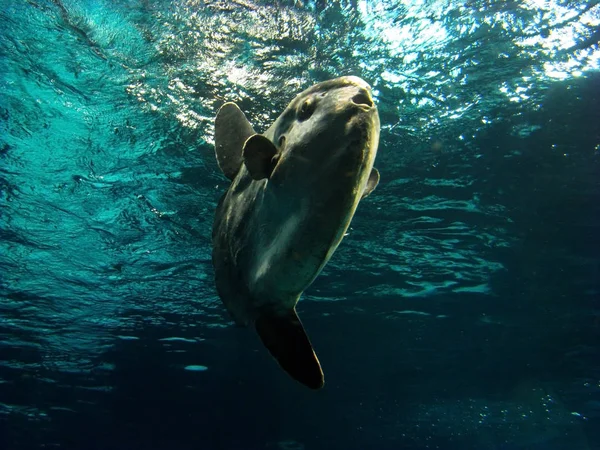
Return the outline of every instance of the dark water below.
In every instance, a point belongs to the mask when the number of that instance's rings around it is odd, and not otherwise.
[[[600,450],[600,114],[600,6],[597,2],[299,1],[33,1],[1,0],[0,15],[0,449],[200,449],[247,450],[378,449]],[[360,75],[373,86],[383,126],[376,165],[383,177],[379,186],[360,206],[349,233],[327,267],[299,303],[299,311],[326,372],[326,387],[315,394],[292,381],[279,369],[251,331],[234,327],[217,297],[212,281],[210,236],[214,207],[227,186],[213,155],[214,113],[224,101],[237,101],[258,130],[265,130],[297,92],[313,83],[345,74]]]

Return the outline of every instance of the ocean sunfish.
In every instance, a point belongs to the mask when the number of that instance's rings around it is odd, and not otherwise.
[[[340,243],[350,223],[359,202],[373,191],[379,182],[379,173],[373,166],[379,142],[380,123],[369,85],[359,77],[345,76],[316,84],[296,96],[272,125],[262,134],[258,134],[235,103],[225,103],[218,112],[215,121],[215,150],[219,167],[232,182],[217,206],[212,233],[213,249],[212,257],[218,294],[236,323],[245,326],[253,324],[263,343],[285,371],[299,382],[313,389],[320,389],[325,384],[321,366],[295,310],[299,297],[315,279]]]

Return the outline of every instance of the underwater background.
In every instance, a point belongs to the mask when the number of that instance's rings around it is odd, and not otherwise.
[[[222,450],[403,449],[600,450],[600,1],[450,1],[286,1],[0,0],[0,449],[197,449]],[[235,327],[217,296],[213,281],[210,234],[215,206],[229,184],[216,165],[213,146],[214,115],[224,101],[236,101],[259,132],[266,129],[297,93],[317,82],[343,75],[358,75],[371,84],[383,126],[376,165],[382,176],[377,190],[360,204],[347,236],[297,308],[324,367],[325,389],[314,393],[285,375],[251,330]]]

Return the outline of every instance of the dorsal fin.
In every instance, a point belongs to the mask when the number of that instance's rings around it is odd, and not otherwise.
[[[242,153],[242,149],[245,142],[249,137],[255,134],[254,129],[238,106],[234,103],[228,102],[223,105],[219,110],[215,119],[215,151],[218,164],[226,177],[233,181],[243,162]]]

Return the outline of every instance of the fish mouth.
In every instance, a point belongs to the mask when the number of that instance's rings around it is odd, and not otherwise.
[[[360,91],[351,98],[351,102],[355,105],[361,107],[366,110],[368,110],[374,107],[374,103],[371,94],[367,89],[361,88]]]
[[[372,95],[372,90],[369,84],[360,78],[353,76],[347,77],[341,77],[348,86],[352,86],[357,89],[357,92],[350,98],[350,102],[355,105],[360,107],[365,110],[369,110],[375,107],[374,101]]]

